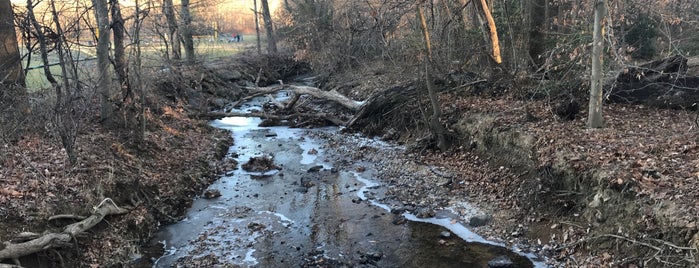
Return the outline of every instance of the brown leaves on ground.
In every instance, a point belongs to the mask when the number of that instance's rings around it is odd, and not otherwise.
[[[532,135],[535,139],[533,146],[537,170],[564,165],[574,170],[576,174],[597,175],[598,181],[580,182],[589,185],[595,185],[625,193],[633,198],[637,208],[633,214],[620,217],[633,221],[624,224],[637,225],[641,233],[623,233],[617,237],[605,237],[594,241],[611,241],[642,247],[642,238],[654,238],[671,228],[683,228],[691,232],[679,240],[687,241],[697,229],[696,225],[699,220],[699,160],[699,126],[696,121],[697,113],[692,111],[665,110],[632,105],[608,104],[603,108],[607,127],[600,129],[587,129],[586,124],[586,108],[574,121],[561,121],[547,102],[533,100],[497,99],[478,97],[459,97],[444,93],[442,97],[445,122],[454,122],[463,117],[474,114],[487,114],[493,116],[495,121],[494,127],[502,130],[517,131]],[[492,209],[504,219],[516,222],[552,222],[547,225],[558,227],[538,234],[532,229],[532,237],[539,237],[545,244],[550,238],[561,242],[564,236],[569,243],[576,239],[592,239],[590,229],[586,219],[580,218],[573,206],[585,207],[588,203],[572,204],[566,202],[565,194],[577,195],[582,193],[549,192],[545,195],[531,191],[546,191],[546,189],[526,188],[532,178],[506,166],[493,165],[495,159],[485,159],[464,148],[448,154],[437,153],[426,156],[426,162],[460,172],[458,178],[451,191],[456,195],[465,192],[475,202]],[[569,216],[551,215],[540,209],[543,203],[556,204],[556,212],[572,211]],[[590,195],[575,197],[584,202],[592,202],[594,193],[585,193]],[[559,254],[566,256],[575,252],[572,248],[564,248]],[[581,223],[570,223],[560,230],[561,222],[568,220]],[[580,263],[599,263],[595,256],[585,257],[593,261]],[[613,234],[623,231],[621,226],[614,231],[604,230]],[[624,236],[639,237],[638,241],[631,239],[625,240]],[[673,239],[660,235],[660,239]],[[502,228],[514,228],[505,224]],[[655,241],[665,248],[666,244]],[[654,253],[664,255],[666,251]]]
[[[695,112],[688,111],[666,110],[629,105],[609,104],[604,108],[606,127],[601,129],[590,129],[586,127],[586,113],[579,115],[575,121],[563,121],[557,118],[545,101],[526,101],[490,99],[473,97],[456,101],[451,110],[467,111],[467,113],[487,113],[496,115],[496,126],[505,129],[515,129],[532,135],[537,139],[534,145],[538,162],[541,166],[554,165],[563,160],[578,171],[601,169],[607,172],[605,178],[611,186],[617,185],[630,187],[637,195],[646,195],[656,199],[680,199],[699,200],[699,184],[694,183],[699,177],[699,126],[694,120],[697,116]],[[527,119],[526,110],[539,120],[532,121]]]
[[[0,233],[0,240],[6,241],[20,231],[43,232],[49,215],[62,214],[89,215],[91,207],[96,205],[105,197],[111,198],[120,206],[134,206],[130,214],[109,219],[110,224],[89,237],[79,239],[82,256],[63,256],[69,259],[85,262],[72,265],[81,266],[95,265],[100,266],[118,264],[154,230],[160,221],[170,221],[185,209],[192,198],[196,194],[215,177],[211,173],[220,159],[219,144],[230,143],[230,135],[225,132],[207,127],[206,122],[190,120],[180,110],[167,108],[164,115],[148,115],[150,120],[144,142],[135,142],[122,133],[120,129],[107,129],[96,123],[92,123],[79,134],[76,140],[78,161],[75,165],[70,165],[65,152],[56,138],[44,133],[30,133],[17,142],[1,144],[0,157],[0,225],[4,231]]]

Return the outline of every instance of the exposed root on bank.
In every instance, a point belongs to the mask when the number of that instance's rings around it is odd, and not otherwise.
[[[37,234],[25,235],[19,235],[24,240],[31,237],[31,240],[19,243],[5,242],[0,247],[0,259],[17,259],[24,256],[50,249],[64,246],[69,244],[77,235],[86,231],[93,227],[103,220],[105,216],[129,213],[129,209],[119,207],[109,198],[105,198],[99,205],[95,206],[92,214],[79,222],[71,224],[65,227],[61,233],[46,233],[38,237]],[[71,218],[76,218],[76,215]]]

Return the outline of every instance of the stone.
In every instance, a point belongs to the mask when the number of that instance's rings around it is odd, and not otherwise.
[[[451,232],[447,231],[444,231],[440,232],[440,237],[445,238],[450,238],[451,236]]]
[[[506,256],[502,255],[488,261],[488,267],[493,268],[503,268],[514,267],[514,264],[512,260]]]
[[[324,168],[322,165],[317,165],[315,166],[314,166],[308,169],[307,172],[311,173],[314,172],[318,172]]]
[[[207,199],[211,199],[216,198],[221,196],[221,194],[219,190],[215,189],[209,189],[204,192],[204,198]]]
[[[487,225],[492,219],[493,218],[489,215],[483,214],[482,215],[478,215],[471,217],[469,221],[469,225],[472,227],[478,227]]]

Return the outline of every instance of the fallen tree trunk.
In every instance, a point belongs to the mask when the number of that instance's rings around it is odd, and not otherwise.
[[[696,70],[699,67],[696,60],[690,60],[679,55],[654,61],[638,66],[627,67],[618,73],[615,78],[607,80],[604,87],[610,89],[609,100],[620,103],[641,104],[654,107],[678,109],[696,109],[699,102],[699,75]]]
[[[275,93],[282,90],[288,90],[298,95],[309,95],[321,99],[329,100],[335,102],[352,111],[357,111],[362,106],[363,102],[355,101],[335,91],[325,91],[315,87],[292,85],[279,85],[275,86],[258,88],[247,88],[253,91],[247,96],[239,100],[233,104],[233,108],[255,97]]]
[[[126,214],[129,210],[116,206],[111,199],[107,198],[98,205],[92,215],[79,222],[71,224],[65,227],[61,233],[47,233],[37,238],[25,242],[19,243],[4,242],[0,247],[0,260],[5,259],[17,259],[21,257],[46,250],[52,248],[60,247],[67,244],[79,234],[93,227],[103,220],[106,215]]]

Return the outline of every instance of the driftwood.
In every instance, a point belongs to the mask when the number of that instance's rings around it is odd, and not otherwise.
[[[102,201],[98,206],[94,207],[94,211],[92,215],[79,222],[71,224],[65,227],[61,233],[47,233],[28,241],[19,243],[4,242],[4,245],[0,245],[0,260],[5,259],[17,259],[21,257],[53,248],[57,248],[70,243],[77,235],[93,227],[103,220],[104,217],[108,215],[125,214],[130,210],[118,207],[111,199],[107,198]]]
[[[355,101],[335,91],[325,91],[315,87],[294,85],[278,85],[276,86],[257,88],[247,88],[252,90],[250,94],[234,103],[232,106],[235,107],[251,99],[256,97],[273,93],[283,90],[288,90],[292,92],[296,95],[309,95],[321,99],[333,101],[350,110],[355,111],[359,109],[364,102]]]
[[[641,104],[655,107],[679,109],[696,109],[699,102],[699,74],[697,70],[699,66],[696,59],[688,59],[679,55],[654,61],[638,66],[630,66],[623,69],[612,79],[607,80],[604,87],[609,89],[609,100],[621,103]]]
[[[235,107],[254,98],[267,95],[272,102],[272,104],[281,110],[287,112],[292,112],[292,114],[283,115],[266,113],[252,112],[247,113],[241,112],[211,112],[196,114],[196,117],[209,120],[227,117],[258,117],[264,119],[276,120],[311,119],[319,119],[326,120],[337,126],[342,126],[346,125],[347,121],[334,114],[321,112],[315,113],[301,113],[292,111],[293,106],[296,104],[301,95],[309,95],[319,99],[330,100],[351,111],[358,111],[362,106],[363,102],[355,101],[335,91],[325,91],[315,87],[295,85],[276,85],[278,86],[247,88],[250,92],[247,96],[230,105],[230,107]],[[293,94],[292,98],[285,104],[277,101],[270,95],[283,90],[287,90]]]

